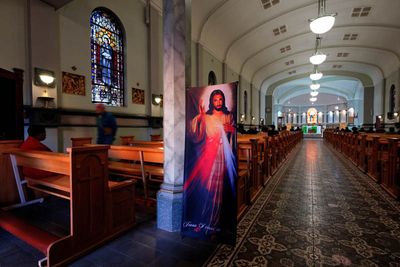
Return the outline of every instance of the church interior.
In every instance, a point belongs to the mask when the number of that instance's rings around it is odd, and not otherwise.
[[[400,25],[398,0],[127,0],[0,0],[0,89],[6,101],[0,106],[3,122],[0,126],[0,266],[400,266]],[[211,218],[207,226],[184,220],[198,209]],[[226,243],[218,235],[224,236],[227,225],[234,227]],[[190,97],[205,91],[208,95],[197,101]],[[204,199],[191,197],[193,189],[203,193]],[[193,228],[191,236],[185,234],[186,226]],[[230,181],[234,194],[228,197]],[[228,218],[228,210],[235,212]]]

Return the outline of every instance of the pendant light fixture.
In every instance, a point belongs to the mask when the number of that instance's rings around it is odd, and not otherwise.
[[[335,21],[335,16],[338,14],[326,14],[326,0],[318,0],[318,17],[315,19],[311,19],[310,22],[310,28],[313,33],[318,34],[323,34],[331,30],[334,25]]]
[[[320,88],[320,84],[318,83],[313,83],[310,85],[310,89],[314,90],[318,90]]]
[[[314,65],[318,65],[323,63],[326,59],[327,56],[324,54],[318,51],[319,47],[320,49],[321,42],[321,38],[318,36],[316,39],[315,49],[315,53],[309,58],[310,62]]]
[[[314,66],[314,72],[310,74],[310,79],[314,81],[320,80],[323,76],[323,73],[319,72],[318,71],[317,66]]]

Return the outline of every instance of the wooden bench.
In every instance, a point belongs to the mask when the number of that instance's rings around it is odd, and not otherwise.
[[[164,143],[162,142],[164,141],[148,141],[134,140],[136,141],[132,141],[127,145],[138,147],[148,147],[159,148],[163,148]]]
[[[326,131],[324,134],[324,138],[328,143],[332,144],[335,149],[349,157],[352,161],[357,166],[376,182],[380,184],[380,186],[392,196],[399,200],[400,196],[400,140],[398,135],[383,133],[365,133],[357,135],[349,134],[337,133],[333,131]],[[356,156],[354,151],[359,154]]]
[[[143,185],[144,202],[146,206],[149,204],[157,202],[155,198],[149,198],[149,183],[154,182],[160,185],[163,181],[164,173],[163,165],[164,159],[164,151],[162,147],[134,146],[125,146],[111,145],[108,150],[109,166],[110,174],[123,177],[134,180],[139,180]]]
[[[20,197],[17,188],[9,155],[7,152],[8,150],[18,148],[22,144],[23,140],[9,140],[5,141],[0,141],[0,174],[1,172],[0,179],[0,207],[4,207],[16,204],[20,201]]]
[[[135,222],[134,191],[134,182],[128,181],[118,183],[108,181],[108,146],[94,146],[92,147],[75,147],[68,149],[69,154],[65,154],[49,152],[16,150],[9,152],[13,162],[19,167],[30,167],[55,173],[55,177],[39,178],[25,177],[29,187],[69,200],[70,206],[70,235],[63,237],[57,237],[56,242],[54,236],[45,234],[40,230],[34,230],[24,222],[10,215],[10,213],[2,214],[0,218],[5,229],[31,244],[39,250],[45,253],[48,266],[63,266],[133,226]],[[9,225],[16,225],[11,229]],[[19,171],[14,175],[20,175]]]
[[[91,144],[92,142],[92,137],[80,137],[76,138],[71,138],[71,146],[73,147],[77,147],[82,146],[86,144]]]
[[[162,141],[163,140],[160,134],[152,134],[154,135],[150,135],[150,140],[153,141]]]
[[[121,145],[128,145],[132,142],[134,141],[134,136],[120,136]]]
[[[246,145],[241,145],[239,142],[237,152],[238,156],[238,170],[237,193],[237,218],[238,220],[243,216],[247,209],[251,201],[250,199],[249,184],[249,180],[251,176],[251,147]]]

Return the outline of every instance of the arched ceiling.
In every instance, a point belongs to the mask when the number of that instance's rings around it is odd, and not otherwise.
[[[321,94],[328,94],[336,96],[331,100],[335,100],[339,96],[345,98],[346,100],[353,99],[358,99],[363,87],[361,82],[357,79],[350,77],[335,75],[324,76],[320,81],[321,87],[318,91]],[[304,96],[303,98],[307,100],[306,103],[309,103],[308,99],[310,98],[310,87],[309,89],[310,82],[309,77],[298,79],[293,80],[283,83],[276,87],[273,94],[275,104],[283,104],[292,99],[299,96]],[[318,96],[318,104],[320,104],[320,96]]]
[[[316,35],[310,31],[308,20],[317,16],[317,0],[298,0],[294,1],[280,0],[270,0],[275,3],[267,9],[263,9],[262,0],[245,1],[241,0],[192,0],[192,39],[204,46],[223,62],[258,88],[267,93],[269,86],[297,75],[301,78],[307,76],[312,70],[312,66],[308,60],[314,49]],[[321,71],[330,72],[347,73],[351,76],[368,76],[372,81],[372,85],[377,83],[397,69],[400,64],[400,21],[398,14],[400,7],[400,0],[327,0],[327,13],[338,13],[334,28],[327,33],[322,35],[321,51],[328,54],[327,61],[319,67]],[[371,7],[370,13],[366,16],[352,17],[353,8]],[[286,25],[286,31],[277,35],[273,34],[273,29]],[[344,40],[345,34],[357,34],[355,40]],[[337,53],[348,53],[348,57],[339,57]],[[281,48],[289,46],[290,50],[281,52]],[[293,64],[285,64],[293,60]]]
[[[347,99],[339,95],[328,93],[319,92],[321,93],[318,96],[318,101],[316,105],[338,105],[344,103]],[[310,102],[309,101],[310,95],[308,94],[304,94],[296,96],[295,96],[289,99],[282,103],[282,105],[288,107],[292,107],[307,106],[307,107],[311,106]],[[303,104],[308,103],[305,105]]]
[[[308,61],[309,56],[313,53],[316,35],[310,31],[308,19],[317,17],[317,0],[192,0],[192,40],[201,44],[208,51],[263,92],[269,95],[281,84],[289,80],[300,79],[307,77],[313,68]],[[358,78],[366,86],[373,86],[400,67],[400,21],[399,16],[400,0],[326,0],[326,7],[327,13],[337,13],[336,22],[332,30],[322,36],[321,51],[328,54],[327,61],[321,65],[319,69],[327,74]],[[367,16],[352,16],[353,8],[371,8]],[[56,8],[73,0],[41,0],[52,5]],[[161,9],[163,0],[149,0],[153,5]],[[285,26],[286,30],[276,35],[272,30]],[[344,40],[345,34],[353,34],[353,40]],[[337,53],[348,53],[348,57],[339,57]],[[263,6],[263,2],[272,4],[266,10]],[[347,84],[344,78],[343,85]]]

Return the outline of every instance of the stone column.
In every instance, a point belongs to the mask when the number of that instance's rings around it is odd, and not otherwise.
[[[164,86],[164,116],[163,120],[164,136],[164,181],[157,196],[157,224],[158,228],[171,232],[180,231],[181,227],[183,178],[184,174],[184,148],[183,141],[185,137],[185,91],[186,85],[190,85],[190,80],[191,74],[190,70],[191,26],[190,22],[191,18],[191,0],[163,0],[163,16],[164,68],[163,72]]]

